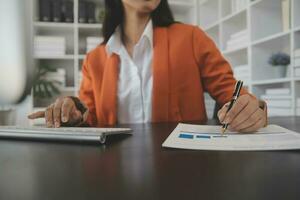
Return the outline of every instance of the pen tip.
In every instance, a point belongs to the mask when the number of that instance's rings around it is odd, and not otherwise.
[[[221,130],[221,134],[224,134],[226,130],[227,129],[223,128]]]

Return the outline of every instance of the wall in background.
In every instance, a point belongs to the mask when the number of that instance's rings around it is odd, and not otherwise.
[[[296,14],[300,8],[300,0],[290,0],[288,15],[283,8],[283,0],[258,0],[254,1],[246,0],[170,0],[170,4],[175,16],[176,20],[191,24],[198,25],[213,39],[226,58],[231,64],[237,78],[244,80],[248,89],[260,98],[266,99],[271,105],[271,115],[294,115],[299,114],[300,104],[300,77],[296,76],[298,72],[296,65],[296,49],[300,48],[300,16]],[[36,66],[52,66],[56,71],[49,74],[50,80],[57,80],[64,83],[58,86],[62,96],[69,95],[77,95],[81,78],[81,66],[87,51],[93,47],[101,35],[102,24],[101,19],[97,19],[101,14],[103,6],[103,0],[82,0],[71,0],[73,9],[73,21],[42,21],[40,14],[40,0],[32,0],[34,8],[32,19],[34,32],[34,36],[43,36],[38,39],[38,49],[45,54],[35,54],[35,60]],[[51,98],[42,98],[32,95],[26,102],[19,106],[18,113],[18,124],[28,124],[26,117],[29,112],[42,109],[60,95],[55,95]],[[268,60],[272,53],[285,52],[292,57],[292,62],[287,71],[285,76],[280,75],[274,68],[268,64]],[[82,2],[94,2],[96,16],[94,21],[80,20],[84,14],[80,11]],[[215,102],[207,95],[205,95],[208,116],[212,117]],[[58,50],[61,54],[46,53],[52,48],[49,41],[57,42]],[[42,120],[36,123],[43,123]]]

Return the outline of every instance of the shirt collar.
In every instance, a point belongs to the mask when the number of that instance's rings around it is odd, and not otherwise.
[[[112,55],[112,53],[116,53],[116,54],[120,55],[121,50],[123,45],[122,43],[121,36],[121,30],[119,26],[118,26],[113,34],[108,41],[106,45],[106,51],[108,55]],[[147,25],[138,43],[139,44],[142,39],[145,38],[150,42],[151,48],[153,48],[153,27],[152,20],[150,20]]]
[[[150,20],[147,25],[141,37],[141,38],[146,37],[149,41],[152,49],[153,47],[153,25],[152,20]]]

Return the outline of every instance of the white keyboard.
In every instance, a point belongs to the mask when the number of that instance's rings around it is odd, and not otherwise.
[[[107,136],[121,134],[131,134],[132,130],[128,128],[56,128],[34,127],[26,127],[4,126],[0,126],[0,138],[26,139],[54,140],[71,141],[88,141],[99,142],[104,144]]]

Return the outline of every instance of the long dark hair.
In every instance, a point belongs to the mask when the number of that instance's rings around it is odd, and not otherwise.
[[[114,32],[116,28],[116,27],[120,25],[122,32],[122,40],[124,37],[124,11],[123,4],[121,0],[105,0],[105,14],[103,26],[103,32],[104,42],[102,43],[106,44]],[[167,0],[161,0],[161,1],[158,7],[151,13],[151,17],[153,24],[154,27],[166,27],[174,23],[175,23],[173,15],[170,8]]]

